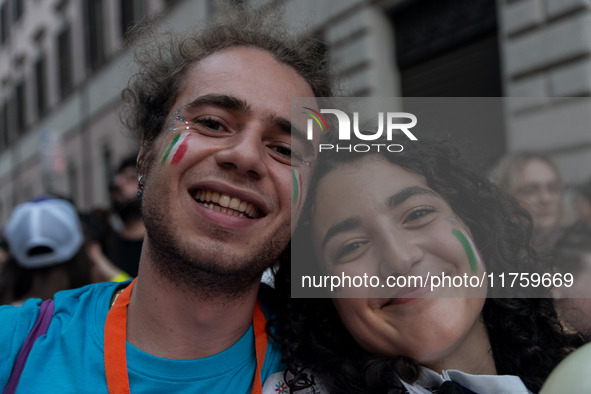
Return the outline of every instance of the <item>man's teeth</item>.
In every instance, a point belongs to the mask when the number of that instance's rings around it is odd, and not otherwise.
[[[241,200],[235,197],[231,197],[226,194],[222,194],[218,192],[206,190],[199,190],[194,194],[193,198],[203,205],[213,210],[239,217],[257,218],[259,215],[258,209],[252,204]]]

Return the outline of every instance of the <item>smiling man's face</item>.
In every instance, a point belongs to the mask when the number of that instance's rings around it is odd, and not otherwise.
[[[207,273],[208,279],[242,277],[242,281],[254,280],[272,263],[288,244],[291,233],[292,168],[296,167],[304,182],[309,175],[310,167],[300,162],[311,162],[315,155],[313,144],[302,136],[291,135],[291,97],[314,97],[309,84],[292,68],[275,60],[272,55],[262,50],[243,47],[233,47],[218,52],[204,59],[190,69],[163,131],[154,144],[151,152],[141,152],[140,156],[153,158],[146,173],[143,205],[148,251],[159,264],[180,264],[178,271],[184,267],[191,271]]]

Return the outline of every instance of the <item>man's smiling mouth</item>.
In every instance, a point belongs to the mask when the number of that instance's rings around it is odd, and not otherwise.
[[[254,219],[258,218],[260,214],[259,210],[251,203],[239,199],[239,198],[230,196],[230,195],[213,191],[200,189],[193,194],[193,198],[199,203],[206,207],[215,211],[239,217]]]

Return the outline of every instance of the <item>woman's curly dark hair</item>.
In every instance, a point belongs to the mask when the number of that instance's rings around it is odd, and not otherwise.
[[[370,354],[358,345],[342,323],[330,299],[294,299],[290,297],[291,281],[290,264],[286,259],[276,274],[276,283],[282,307],[273,323],[274,335],[283,347],[289,373],[294,376],[287,381],[293,391],[319,383],[331,393],[385,393],[397,388],[404,390],[397,377],[409,382],[417,380],[420,373],[420,365],[405,357],[387,357]],[[425,177],[428,186],[445,198],[453,210],[468,226],[489,271],[502,272],[540,272],[540,259],[530,247],[531,231],[531,217],[512,200],[503,194],[481,174],[471,169],[461,161],[458,151],[447,143],[423,140],[406,144],[401,153],[389,153],[383,148],[379,154],[391,162]],[[481,314],[488,331],[497,373],[518,376],[531,391],[537,392],[553,368],[567,355],[583,343],[581,335],[565,333],[558,318],[551,299],[544,294],[523,293],[514,295],[519,298],[495,298],[494,289],[490,289]],[[305,219],[313,207],[316,187],[324,176],[340,165],[361,158],[364,154],[329,151],[321,154],[316,167],[304,212],[303,222],[293,237],[305,237],[309,232]]]

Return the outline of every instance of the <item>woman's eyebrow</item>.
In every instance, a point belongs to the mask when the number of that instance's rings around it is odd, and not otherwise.
[[[418,195],[427,195],[438,198],[440,196],[432,190],[418,186],[411,186],[413,187],[408,187],[395,194],[391,196],[387,199],[387,203],[388,207],[393,208],[397,207],[409,198]]]
[[[411,197],[419,195],[427,195],[438,198],[438,194],[429,189],[417,186],[413,186],[404,189],[388,198],[387,201],[387,206],[390,208],[395,208]],[[331,226],[325,234],[322,240],[322,247],[323,249],[329,240],[338,234],[355,228],[361,225],[361,219],[357,217],[350,217]]]
[[[332,238],[338,234],[352,229],[359,226],[361,224],[361,220],[356,217],[351,217],[353,218],[348,218],[342,221],[335,224],[328,229],[323,238],[322,243],[322,248],[324,248],[328,241]]]

